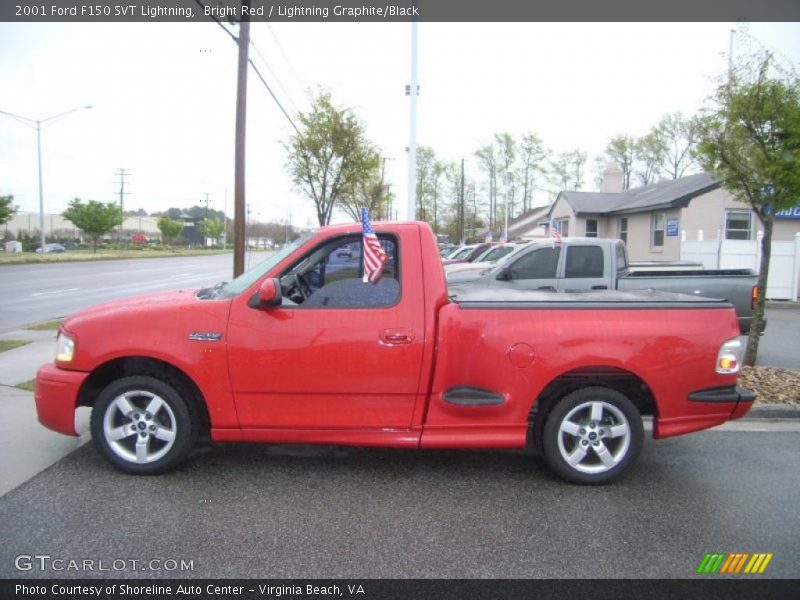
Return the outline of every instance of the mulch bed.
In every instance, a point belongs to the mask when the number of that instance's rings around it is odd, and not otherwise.
[[[758,394],[756,403],[769,404],[785,404],[800,405],[800,371],[769,367],[746,367],[742,369],[739,382],[743,387],[753,390]]]

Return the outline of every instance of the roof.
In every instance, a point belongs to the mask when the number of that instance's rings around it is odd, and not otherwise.
[[[594,214],[611,216],[653,211],[654,210],[686,207],[693,198],[718,188],[721,184],[705,172],[673,180],[663,181],[618,193],[563,191],[558,196],[564,198],[576,215]]]
[[[541,221],[545,221],[550,210],[551,206],[547,205],[533,208],[528,210],[509,222],[508,231],[509,240],[513,238],[537,227]]]

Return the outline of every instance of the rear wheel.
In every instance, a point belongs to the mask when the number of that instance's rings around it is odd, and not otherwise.
[[[545,459],[552,470],[562,478],[573,483],[596,485],[608,483],[622,476],[631,466],[641,450],[644,435],[641,417],[635,405],[624,395],[612,389],[600,387],[589,387],[570,393],[558,402],[548,415],[544,427],[542,440]]]
[[[94,444],[103,456],[114,466],[128,473],[141,474],[157,474],[171,469],[184,459],[195,443],[198,435],[198,420],[189,401],[183,398],[174,385],[150,376],[129,376],[111,383],[99,395],[92,412],[91,428]]]

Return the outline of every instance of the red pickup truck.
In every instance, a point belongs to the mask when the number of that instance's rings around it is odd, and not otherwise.
[[[56,361],[39,369],[35,396],[40,422],[53,430],[76,436],[74,414],[77,406],[92,406],[91,431],[96,448],[115,466],[132,474],[168,471],[186,457],[202,433],[219,442],[317,443],[416,448],[510,448],[539,450],[554,472],[571,482],[597,484],[614,480],[630,468],[643,443],[642,415],[652,415],[654,438],[664,438],[710,427],[745,415],[755,395],[737,386],[740,352],[735,311],[727,302],[656,292],[553,293],[476,287],[449,298],[434,233],[423,223],[375,223],[375,229],[389,260],[377,284],[363,282],[359,225],[325,227],[303,237],[232,282],[205,289],[154,294],[104,304],[70,316],[60,327]]]

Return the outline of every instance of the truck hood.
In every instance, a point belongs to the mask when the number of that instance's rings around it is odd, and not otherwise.
[[[62,325],[65,330],[70,331],[88,321],[111,319],[118,317],[132,317],[140,314],[173,310],[178,311],[187,306],[198,302],[194,289],[184,289],[165,292],[155,292],[131,297],[127,297],[95,305],[77,312],[65,319]]]

